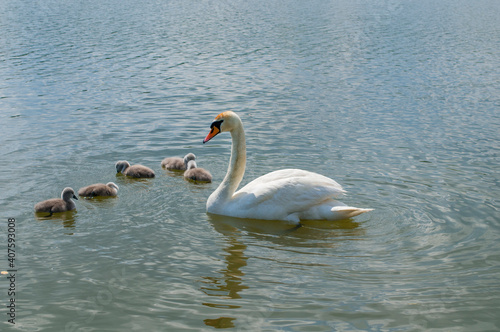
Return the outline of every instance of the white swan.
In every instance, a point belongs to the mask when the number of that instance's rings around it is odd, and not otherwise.
[[[207,200],[207,213],[242,218],[272,220],[283,220],[297,224],[302,220],[339,220],[353,217],[372,210],[348,206],[334,199],[345,192],[337,182],[320,174],[297,169],[287,169],[271,172],[252,181],[242,188],[236,191],[244,175],[246,160],[246,149],[245,136],[242,121],[236,113],[228,111],[218,115],[211,125],[211,130],[203,142],[207,142],[221,132],[231,132],[232,146],[229,168],[223,181]]]

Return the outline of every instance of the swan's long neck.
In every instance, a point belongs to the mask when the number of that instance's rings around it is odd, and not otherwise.
[[[243,126],[241,123],[231,131],[232,143],[230,163],[225,178],[214,193],[214,195],[218,196],[218,199],[222,201],[230,199],[236,191],[243,178],[245,172],[246,158],[246,144]]]

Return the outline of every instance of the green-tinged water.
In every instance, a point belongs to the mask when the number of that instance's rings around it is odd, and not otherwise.
[[[8,295],[9,275],[0,278],[0,330],[30,331],[212,331],[219,328],[236,331],[500,331],[500,19],[499,1],[232,1],[60,1],[0,1],[0,270],[8,270],[8,234],[15,233],[15,296]],[[348,191],[342,202],[375,211],[341,222],[307,222],[298,230],[283,222],[239,220],[205,214],[205,201],[224,177],[230,157],[230,134],[222,134],[203,146],[202,142],[214,117],[222,111],[235,110],[243,120],[247,139],[247,170],[242,184],[273,170],[300,167],[335,179]],[[76,212],[46,218],[34,215],[34,203],[59,196],[64,187],[80,188],[91,183],[114,181],[120,188],[117,199],[78,199]],[[197,155],[197,164],[213,173],[214,183],[193,184],[159,166],[163,157],[183,156],[190,151]],[[131,180],[115,173],[114,163],[119,160],[145,164],[156,171],[155,179]],[[9,299],[15,298],[15,324],[9,323]],[[9,231],[7,218],[15,218],[15,230]]]

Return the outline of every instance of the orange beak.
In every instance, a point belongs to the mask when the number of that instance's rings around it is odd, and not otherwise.
[[[212,139],[214,137],[218,134],[220,133],[220,129],[218,127],[214,126],[213,125],[210,132],[203,141],[203,143],[205,143]]]

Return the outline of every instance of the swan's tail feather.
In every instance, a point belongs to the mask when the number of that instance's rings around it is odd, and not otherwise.
[[[351,218],[366,212],[372,211],[373,209],[358,208],[354,207],[346,206],[335,206],[331,208],[331,212],[338,215],[343,217],[344,218]]]

